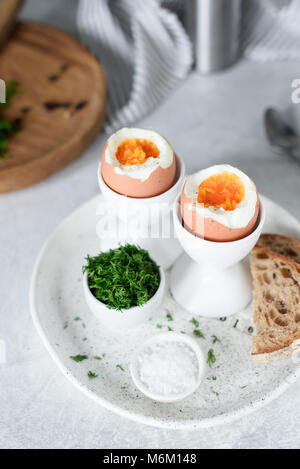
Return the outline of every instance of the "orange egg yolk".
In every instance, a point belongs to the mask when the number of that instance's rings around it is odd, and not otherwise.
[[[213,175],[206,179],[199,185],[197,201],[207,207],[212,206],[216,208],[222,208],[226,211],[233,211],[239,203],[243,200],[245,193],[244,185],[240,178],[236,174],[224,171],[223,173]]]
[[[159,156],[160,152],[156,145],[150,141],[145,139],[137,139],[133,138],[124,140],[118,147],[116,153],[116,157],[121,164],[126,166],[139,164],[143,164],[150,156],[155,158]]]

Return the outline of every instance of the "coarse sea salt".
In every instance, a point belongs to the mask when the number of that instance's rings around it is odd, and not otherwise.
[[[138,371],[141,382],[152,392],[158,395],[167,396],[184,393],[195,386],[199,373],[199,368],[197,358],[195,352],[187,344],[178,342],[167,341],[162,343],[153,343],[143,350],[138,358]]]

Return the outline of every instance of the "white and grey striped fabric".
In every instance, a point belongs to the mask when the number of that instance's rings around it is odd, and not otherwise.
[[[262,62],[292,60],[300,60],[300,0],[252,0],[244,2],[243,21],[242,33],[243,41],[243,47],[245,56],[251,59]]]
[[[190,70],[193,61],[191,44],[178,17],[168,9],[163,7],[159,0],[80,0],[78,9],[77,20],[80,35],[82,40],[99,59],[102,63],[106,72],[109,96],[108,103],[108,117],[105,129],[109,134],[116,129],[133,123],[156,107],[180,81],[186,77]]]

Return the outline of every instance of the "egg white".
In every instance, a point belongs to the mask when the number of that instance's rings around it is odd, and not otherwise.
[[[173,159],[173,152],[172,148],[166,139],[154,131],[136,128],[122,128],[111,136],[108,140],[105,154],[106,162],[114,167],[115,173],[127,176],[144,181],[159,167],[165,169],[171,166]],[[118,147],[124,140],[133,138],[142,139],[146,139],[156,145],[160,152],[157,158],[149,157],[143,164],[131,165],[127,166],[120,163],[116,157],[116,152]]]
[[[257,191],[255,185],[247,175],[238,169],[229,165],[216,165],[200,171],[188,177],[184,189],[185,194],[188,198],[192,199],[192,203],[188,207],[189,210],[195,210],[202,218],[210,218],[227,227],[234,229],[246,227],[254,215],[257,201]],[[235,209],[231,211],[227,211],[222,208],[215,208],[214,206],[206,207],[197,201],[198,193],[198,188],[201,183],[208,178],[213,175],[225,172],[235,173],[241,180],[244,185],[245,193],[243,200],[237,205]]]

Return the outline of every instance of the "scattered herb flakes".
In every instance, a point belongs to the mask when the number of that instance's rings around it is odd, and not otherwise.
[[[219,397],[219,393],[213,390],[211,391],[218,397]]]
[[[160,324],[156,324],[156,327],[160,329],[162,328],[162,325]]]
[[[65,321],[64,324],[63,328],[66,329],[68,326],[68,321]]]
[[[82,327],[85,328],[86,328],[86,327],[85,323],[82,323]]]
[[[248,387],[248,385],[243,385],[245,386],[241,386],[241,389],[244,389]]]
[[[191,323],[197,328],[199,328],[199,321],[194,318],[193,317],[190,321],[190,323]]]
[[[91,380],[92,379],[99,377],[97,376],[99,375],[91,371],[88,372],[88,376]]]
[[[173,318],[171,314],[169,312],[168,314],[167,312],[166,317],[168,321],[173,321]]]
[[[205,339],[205,336],[200,329],[194,329],[193,333],[196,337]]]
[[[123,367],[119,364],[118,365],[117,363],[116,368],[118,368],[122,371],[125,371]]]
[[[74,321],[78,321],[82,319],[81,318],[77,316],[77,317],[74,318]]]
[[[106,304],[107,308],[119,310],[126,310],[132,307],[144,305],[156,292],[160,283],[159,267],[150,257],[148,252],[134,245],[127,244],[116,249],[112,249],[107,252],[102,252],[98,256],[92,257],[88,255],[86,259],[87,263],[83,268],[83,272],[87,272],[89,288],[96,298]]]
[[[173,330],[169,325],[168,327],[168,331],[173,331]]]
[[[86,355],[81,355],[79,354],[75,356],[70,356],[70,358],[76,362],[80,362],[86,359],[88,359],[88,356]]]
[[[48,101],[43,103],[44,106],[47,111],[53,111],[57,109],[65,108],[69,108],[70,106],[70,102],[60,102],[52,101]]]
[[[215,357],[213,349],[209,349],[208,352],[207,359],[207,363],[209,366],[210,368],[216,361],[216,357]]]
[[[17,117],[13,119],[11,123],[12,127],[12,131],[15,132],[17,132],[21,130],[22,126],[22,118],[18,117]]]
[[[220,344],[221,340],[215,335],[210,336],[213,338],[213,344],[217,343],[218,341]]]
[[[20,111],[22,114],[26,114],[30,111],[30,107],[29,106],[25,106],[21,108]]]
[[[1,115],[1,111],[6,109],[9,106],[12,99],[17,93],[19,89],[19,82],[11,80],[6,83],[6,103],[0,103],[0,159],[6,159],[11,157],[7,154],[9,139],[13,134],[21,129],[22,118],[17,117],[11,121]]]
[[[103,359],[99,356],[94,356],[94,359],[98,360],[102,360]]]
[[[88,102],[86,101],[83,101],[79,102],[75,105],[74,110],[76,112],[77,112],[82,109],[86,106]]]
[[[102,353],[102,357],[104,358],[105,357],[105,353]]]
[[[207,380],[216,381],[217,380],[216,376],[211,376],[213,377],[207,377]]]
[[[55,74],[50,75],[48,76],[48,80],[51,82],[54,82],[58,80],[59,79],[59,75]]]

